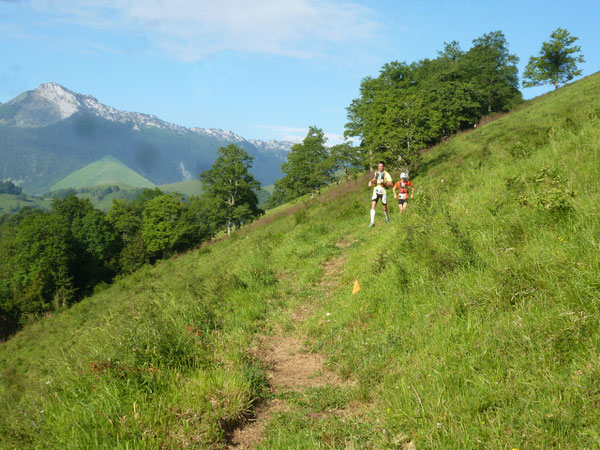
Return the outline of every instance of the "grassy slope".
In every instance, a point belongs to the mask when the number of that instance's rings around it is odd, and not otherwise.
[[[163,192],[178,192],[187,196],[201,195],[202,189],[202,182],[199,180],[187,180],[181,182],[158,186]]]
[[[49,191],[70,188],[74,189],[111,184],[125,185],[135,188],[153,188],[154,184],[143,177],[113,157],[107,156],[72,173],[52,186]]]
[[[158,186],[163,192],[178,192],[188,196],[200,195],[202,191],[202,182],[199,180],[187,180],[181,182]],[[268,186],[263,186],[257,193],[259,205],[263,205],[268,200],[272,194],[274,184]]]
[[[254,403],[269,395],[261,366],[248,349],[258,333],[267,333],[276,324],[307,339],[312,349],[327,354],[329,367],[356,381],[352,390],[314,389],[308,397],[295,399],[301,410],[279,412],[268,425],[264,447],[364,446],[393,447],[411,439],[418,447],[597,447],[600,443],[600,322],[599,318],[600,218],[597,206],[600,199],[600,76],[596,75],[529,103],[513,113],[428,151],[420,175],[413,180],[418,194],[403,217],[393,207],[391,224],[383,225],[378,211],[378,227],[367,231],[369,191],[356,183],[329,190],[316,202],[277,208],[257,224],[228,240],[139,271],[62,313],[33,324],[0,347],[0,438],[9,445],[79,447],[221,445],[228,431]],[[325,291],[319,286],[324,261],[343,257],[342,284]],[[316,308],[306,322],[296,323],[287,312],[309,302]],[[351,405],[355,414],[327,415],[329,409]],[[564,198],[565,210],[551,202],[571,190],[575,194]],[[349,294],[355,276],[364,288],[356,295]]]
[[[0,194],[0,215],[7,213],[15,212],[22,208],[27,207],[32,207],[45,209],[49,209],[50,205],[50,200],[27,196],[25,199],[19,198],[21,197],[17,195],[5,194]]]
[[[266,191],[269,195],[272,195],[274,190],[274,184],[270,185],[264,186],[262,186],[262,190]]]

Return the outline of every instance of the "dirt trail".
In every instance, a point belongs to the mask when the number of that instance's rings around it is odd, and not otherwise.
[[[325,295],[333,288],[339,285],[341,275],[343,271],[343,266],[345,262],[345,256],[341,255],[326,262],[323,266],[323,274],[320,283],[319,283]],[[316,299],[311,299],[311,301],[302,304],[289,315],[296,321],[301,322],[307,319],[317,306]],[[344,241],[340,241],[335,245],[339,248],[345,248],[351,245]]]
[[[324,365],[326,358],[321,354],[308,352],[302,341],[299,337],[284,334],[281,330],[272,335],[261,337],[256,354],[263,362],[267,372],[270,388],[275,396],[283,390],[292,390],[299,391],[312,387],[339,386],[349,383],[327,369]],[[276,398],[255,410],[255,415],[243,426],[234,431],[230,440],[229,448],[246,449],[253,448],[260,443],[263,438],[266,427],[271,417],[276,413],[285,411],[288,407],[285,401]],[[324,290],[328,290],[339,283],[339,278],[345,258],[341,256],[330,260],[323,267],[323,275],[320,285]],[[303,305],[291,313],[291,317],[297,321],[303,321],[315,310],[316,304],[312,302]],[[339,248],[344,248],[346,244],[338,244]]]

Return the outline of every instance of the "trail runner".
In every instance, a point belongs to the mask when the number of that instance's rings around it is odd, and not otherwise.
[[[385,169],[385,163],[381,160],[378,164],[378,170],[374,173],[374,177],[369,182],[369,187],[374,187],[371,202],[371,209],[370,213],[371,221],[368,228],[372,228],[374,224],[376,206],[380,198],[381,199],[385,216],[385,221],[389,223],[389,218],[387,208],[387,194],[386,187],[392,187],[393,183],[390,174]]]
[[[397,198],[400,212],[401,213],[405,211],[407,207],[409,189],[410,187],[410,197],[412,200],[414,193],[414,188],[411,182],[409,181],[406,173],[401,173],[401,180],[397,181],[393,188],[394,198]]]

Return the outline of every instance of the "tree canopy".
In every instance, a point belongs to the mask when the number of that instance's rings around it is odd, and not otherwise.
[[[543,42],[542,47],[538,57],[531,56],[524,72],[524,76],[523,87],[530,87],[543,85],[552,83],[556,90],[562,82],[563,84],[582,74],[581,69],[578,69],[577,65],[584,62],[584,57],[580,53],[582,48],[577,45],[572,45],[579,39],[570,34],[566,29],[559,28],[552,32],[549,42]]]
[[[205,186],[204,194],[210,199],[213,220],[217,226],[225,225],[229,235],[233,229],[261,214],[262,210],[258,206],[258,200],[256,192],[260,188],[260,184],[249,171],[252,166],[253,157],[249,156],[245,150],[234,144],[219,148],[217,159],[211,168],[200,175],[200,179],[204,182]]]
[[[333,181],[336,162],[331,153],[325,145],[327,140],[322,129],[312,125],[302,143],[295,144],[288,155],[286,162],[282,164],[282,171],[284,175],[276,185],[276,189],[284,190],[286,199],[290,200],[303,195],[319,193],[322,187]]]
[[[500,31],[495,31],[474,39],[472,49],[464,52],[456,41],[446,44],[436,59],[426,59],[410,64],[394,61],[383,66],[378,77],[367,77],[361,82],[360,97],[354,100],[347,109],[349,121],[346,126],[345,136],[358,138],[361,143],[359,153],[362,167],[373,167],[378,160],[385,160],[391,168],[404,168],[415,167],[418,163],[420,150],[461,129],[473,126],[483,115],[508,110],[523,101],[518,86],[517,57],[509,52],[504,34]]]

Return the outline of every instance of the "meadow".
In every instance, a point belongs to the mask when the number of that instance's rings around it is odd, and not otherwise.
[[[123,277],[67,310],[33,323],[0,345],[0,445],[4,448],[139,448],[224,447],[260,406],[278,400],[288,405],[267,418],[258,448],[424,448],[592,448],[600,446],[600,182],[600,76],[596,74],[526,103],[509,114],[457,136],[425,152],[414,182],[416,190],[407,212],[400,215],[390,196],[391,222],[385,225],[379,208],[374,229],[367,230],[370,191],[366,186],[367,177],[325,189],[319,198],[284,205],[227,238]],[[261,338],[274,335],[293,336],[302,341],[307,352],[325,356],[325,368],[345,382],[335,385],[273,391],[269,384],[269,368],[259,354]],[[357,277],[363,290],[353,296],[351,287]]]
[[[0,214],[8,214],[19,210],[26,207],[48,209],[51,203],[49,199],[34,197],[24,195],[0,194]]]

